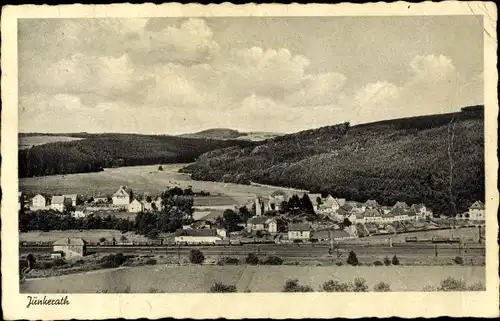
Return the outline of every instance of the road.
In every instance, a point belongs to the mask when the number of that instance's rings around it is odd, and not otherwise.
[[[321,244],[303,244],[299,245],[295,244],[286,245],[266,244],[259,245],[251,244],[250,245],[234,246],[168,246],[104,246],[88,247],[88,252],[107,253],[116,253],[120,252],[124,253],[149,254],[172,254],[187,255],[191,249],[199,249],[206,255],[237,256],[245,256],[251,253],[256,253],[262,255],[275,255],[286,258],[318,258],[328,256],[329,245]],[[361,244],[343,245],[341,244],[338,249],[338,253],[347,253],[352,250],[359,256],[390,256],[395,255],[409,257],[430,257],[435,256],[436,248],[434,244],[396,244],[392,247],[385,245],[365,245]],[[468,244],[460,250],[458,244],[437,244],[438,257],[454,257],[460,255],[470,257],[484,256],[485,250],[484,246],[477,244]],[[20,247],[20,253],[51,252],[52,247]],[[333,253],[337,254],[337,249],[334,247]]]

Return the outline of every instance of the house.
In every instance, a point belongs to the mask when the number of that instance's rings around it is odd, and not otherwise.
[[[40,194],[38,194],[32,198],[31,203],[32,201],[31,209],[35,211],[37,210],[41,210],[46,208],[46,201],[45,197]]]
[[[344,205],[345,201],[345,199],[339,199],[335,198],[330,195],[328,195],[320,205],[318,211],[322,213],[327,214],[335,213]]]
[[[121,206],[126,207],[129,205],[130,201],[130,196],[129,194],[124,186],[120,186],[120,187],[112,196],[112,201],[113,205]]]
[[[65,200],[64,196],[60,195],[54,195],[56,196],[52,196],[51,200],[50,209],[61,212],[65,211],[64,210],[64,200]]]
[[[366,208],[379,208],[380,206],[376,200],[367,200],[364,204]]]
[[[143,210],[145,211],[152,212],[153,210],[153,204],[154,204],[153,202],[149,202],[144,200],[144,201],[140,202],[142,203]]]
[[[302,241],[310,239],[311,233],[309,225],[307,224],[299,223],[301,224],[290,224],[288,227],[288,239],[292,241],[297,240],[302,240]]]
[[[143,205],[143,204],[136,199],[135,199],[129,204],[128,205],[128,212],[136,213],[140,212],[144,210]]]
[[[394,218],[393,220],[396,221],[404,221],[409,220],[408,211],[401,207],[396,207],[391,210],[390,214],[392,214]]]
[[[366,209],[363,213],[364,219],[364,223],[378,223],[383,221],[382,216],[382,215],[377,209],[373,208],[366,208]]]
[[[77,194],[66,194],[68,195],[63,195],[64,199],[71,199],[71,204],[74,208],[76,206],[77,200]]]
[[[260,231],[264,230],[270,233],[277,233],[277,223],[275,219],[266,217],[264,216],[254,216],[247,221],[246,228],[249,231]]]
[[[217,229],[189,229],[180,231],[179,235],[174,238],[176,245],[184,244],[188,245],[197,244],[215,244],[223,239]]]
[[[424,204],[412,204],[410,208],[410,209],[415,211],[417,218],[417,220],[425,219],[428,215],[427,209]]]
[[[391,207],[387,206],[381,206],[379,209],[382,214],[386,214],[391,212]]]
[[[402,202],[398,201],[392,208],[393,209],[399,208],[401,209],[408,210],[409,208],[409,207],[406,202]]]
[[[288,200],[288,195],[282,190],[275,190],[270,196],[268,200],[268,204],[265,207],[269,208],[266,210],[274,210],[279,211],[281,208],[282,201],[283,202]]]
[[[475,201],[469,208],[469,220],[485,221],[485,204],[480,201]]]
[[[63,238],[58,240],[53,243],[53,252],[62,252],[65,258],[82,257],[86,255],[86,242],[81,238],[73,238],[69,237],[67,238]]]

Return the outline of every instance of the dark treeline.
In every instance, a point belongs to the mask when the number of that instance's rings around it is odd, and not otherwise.
[[[75,173],[96,172],[108,167],[114,167],[144,165],[163,163],[181,163],[192,162],[201,154],[211,150],[233,146],[250,146],[252,142],[238,141],[228,141],[185,138],[181,137],[125,134],[78,134],[78,137],[84,137],[85,139],[75,141],[50,143],[31,147],[31,148],[19,151],[19,177],[26,177]]]
[[[347,124],[326,127],[283,136],[265,141],[254,147],[232,147],[222,150],[215,150],[200,156],[194,164],[187,166],[184,170],[192,173],[193,179],[246,183],[252,181],[266,184],[307,189],[311,191],[363,202],[372,198],[385,205],[391,205],[398,201],[410,203],[424,203],[436,213],[452,215],[464,211],[476,200],[484,200],[484,114],[478,106],[457,113],[417,117],[384,121],[351,127]],[[450,175],[450,164],[454,166]]]
[[[49,210],[47,211],[28,212],[20,211],[19,216],[19,228],[20,232],[35,231],[68,230],[79,229],[87,230],[92,229],[112,229],[119,230],[123,232],[132,231],[152,238],[156,238],[160,232],[173,232],[182,227],[183,224],[187,224],[192,222],[193,206],[193,198],[190,196],[181,196],[174,191],[170,190],[162,194],[162,198],[163,208],[161,212],[147,213],[138,213],[134,220],[120,218],[113,215],[109,215],[103,218],[96,215],[90,215],[83,218],[77,218],[73,217],[69,214],[63,214]]]

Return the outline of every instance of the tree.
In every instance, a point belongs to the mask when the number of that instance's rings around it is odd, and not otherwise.
[[[203,263],[204,259],[205,259],[204,255],[200,250],[194,249],[190,251],[189,255],[189,259],[191,263],[195,264],[199,264]]]
[[[392,264],[394,265],[398,265],[400,264],[399,260],[395,254],[392,259]]]
[[[237,231],[239,228],[238,224],[240,223],[240,217],[234,211],[230,209],[226,209],[223,213],[222,219],[221,223],[225,229],[229,232]]]
[[[304,286],[299,284],[297,279],[291,279],[287,280],[283,288],[283,292],[313,292],[313,289],[309,286]]]
[[[28,266],[30,270],[35,268],[35,263],[36,261],[34,255],[30,253],[31,254],[28,254],[26,259],[27,259]]]
[[[312,203],[309,197],[305,192],[301,200],[301,208],[304,212],[312,214],[314,213],[314,208]]]
[[[259,259],[257,255],[254,253],[249,253],[246,258],[245,260],[246,264],[255,265],[257,265],[259,263]]]
[[[366,292],[368,289],[368,287],[364,278],[358,277],[354,279],[353,291],[356,292]]]
[[[390,292],[391,290],[389,284],[382,282],[378,283],[374,286],[374,291],[377,292]]]
[[[226,285],[222,283],[218,282],[217,282],[210,288],[210,292],[215,293],[224,293],[237,292],[236,286],[232,285]]]
[[[163,171],[163,167],[161,165],[158,167],[158,171]]]
[[[344,218],[343,222],[342,223],[345,227],[349,227],[353,224],[352,223],[348,218]]]
[[[239,211],[240,218],[242,222],[247,222],[247,221],[252,215],[251,213],[246,206],[241,206],[243,207],[240,207],[238,211]]]
[[[354,251],[351,250],[349,253],[347,260],[347,263],[350,265],[355,266],[359,264],[358,258],[357,257]]]
[[[384,259],[384,264],[387,266],[391,265],[391,260],[386,256]]]
[[[328,292],[350,292],[352,287],[349,283],[342,283],[336,280],[330,280],[326,282],[325,282],[322,286],[323,291]]]

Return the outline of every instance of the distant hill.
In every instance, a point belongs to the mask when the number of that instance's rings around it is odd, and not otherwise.
[[[455,113],[398,119],[359,125],[351,127],[348,123],[299,132],[260,142],[257,146],[235,146],[211,151],[200,156],[197,161],[182,170],[192,173],[192,179],[247,183],[251,181],[267,184],[307,189],[313,192],[329,193],[335,196],[361,201],[376,199],[379,203],[391,205],[400,200],[410,204],[423,202],[437,213],[452,214],[466,210],[476,200],[484,200],[485,195],[484,150],[484,112],[480,105]],[[450,177],[450,164],[454,166]]]
[[[179,137],[192,138],[207,139],[228,140],[233,139],[237,140],[260,141],[272,138],[283,135],[284,134],[265,132],[240,132],[236,130],[224,128],[215,128],[213,129],[209,129],[194,133],[185,134],[179,135]]]
[[[194,161],[200,155],[211,150],[235,146],[250,146],[254,143],[238,140],[227,140],[195,139],[172,136],[156,135],[121,134],[92,134],[83,133],[79,134],[64,134],[65,137],[85,138],[80,140],[52,142],[34,146],[18,151],[19,160],[18,177],[25,177],[72,173],[95,172],[107,167],[114,167],[155,164],[162,163],[186,163]],[[42,137],[43,135],[32,135],[24,136],[20,135],[20,139]],[[50,138],[58,135],[44,135]]]

